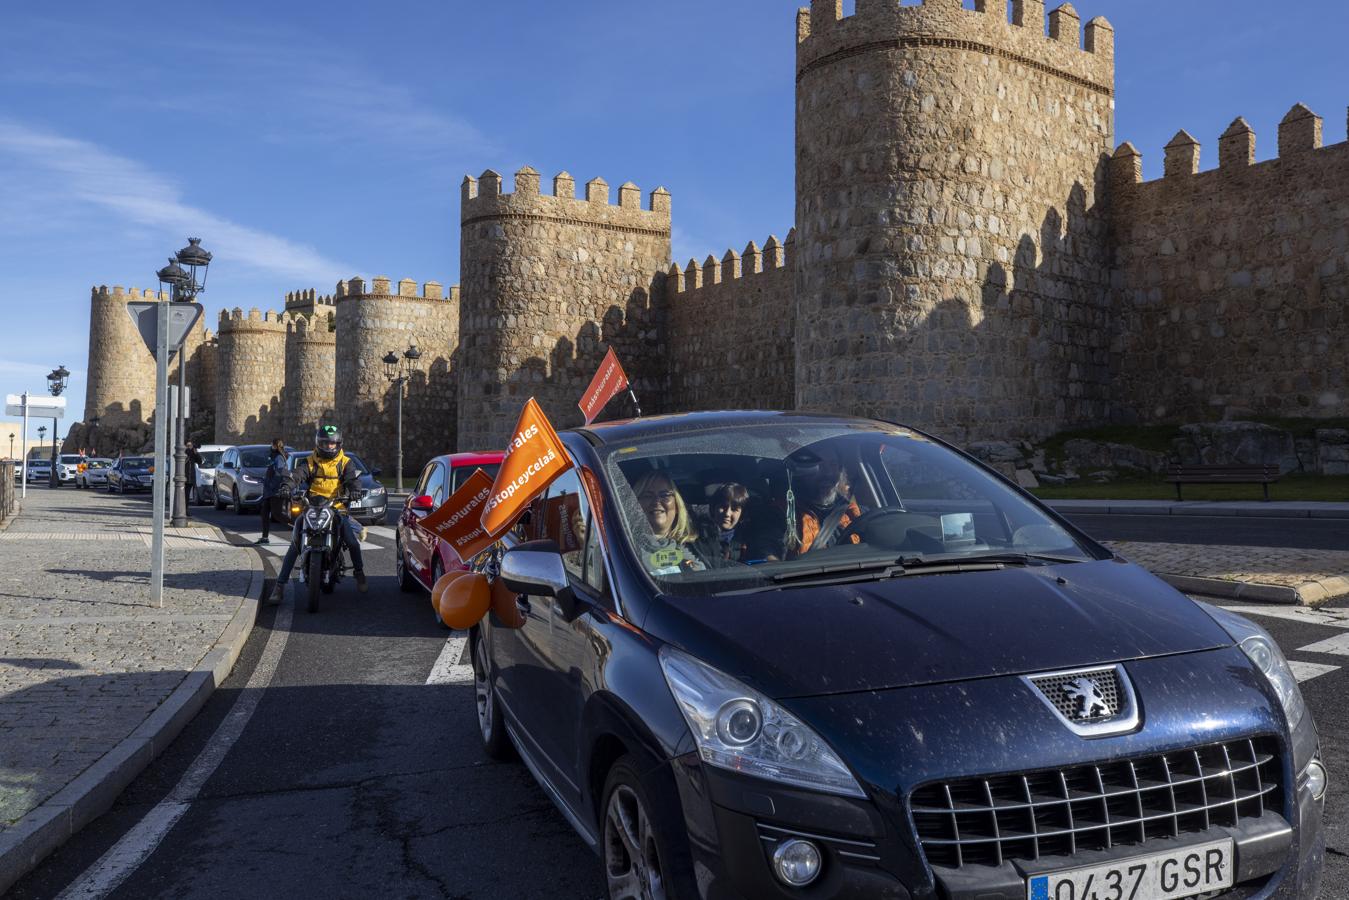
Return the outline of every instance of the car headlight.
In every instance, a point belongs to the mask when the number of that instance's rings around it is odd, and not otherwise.
[[[1287,718],[1290,731],[1296,729],[1306,714],[1307,708],[1294,675],[1283,654],[1267,631],[1244,617],[1218,607],[1202,604],[1206,610],[1228,633],[1263,674],[1278,698]]]
[[[816,733],[774,702],[723,673],[667,645],[660,650],[660,663],[669,687],[691,729],[704,763],[740,773],[824,792],[862,798],[866,795],[840,758]]]
[[[256,478],[246,474],[242,475],[242,479],[245,483],[254,484],[259,484],[260,480]]]

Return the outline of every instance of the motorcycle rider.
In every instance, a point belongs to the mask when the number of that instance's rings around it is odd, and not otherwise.
[[[340,430],[335,425],[320,425],[316,431],[314,454],[296,464],[293,475],[292,490],[304,488],[307,494],[327,498],[348,497],[355,491],[361,474],[342,449],[343,440]],[[334,505],[339,514],[342,539],[350,554],[354,575],[359,591],[363,593],[368,590],[359,541],[355,526],[341,502]],[[295,520],[291,544],[283,561],[273,593],[273,602],[279,603],[283,599],[285,587],[300,551],[303,531],[303,515]]]

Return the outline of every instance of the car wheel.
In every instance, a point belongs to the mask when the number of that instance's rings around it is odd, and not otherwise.
[[[244,507],[241,502],[237,488],[232,489],[232,501],[234,514],[241,517],[245,511]]]
[[[431,584],[434,589],[434,586],[444,574],[444,570],[438,558],[433,564],[432,573],[432,579]],[[443,630],[449,630],[449,626],[445,624],[440,615],[439,609],[433,605],[433,615],[438,626]]]
[[[401,542],[401,535],[396,538],[395,572],[398,585],[401,591],[407,593],[415,592],[420,586],[408,567]]]
[[[124,496],[126,492],[125,489],[125,483],[119,480],[117,487],[117,493]]]
[[[226,508],[218,488],[214,493],[213,504],[216,511],[222,511]]]
[[[659,776],[663,770],[658,766],[641,766],[636,756],[621,757],[611,768],[606,779],[602,805],[602,856],[610,900],[686,900],[697,896],[693,885],[691,860],[682,824],[674,813],[681,808],[675,787],[666,773],[663,782]],[[644,778],[640,771],[654,771],[656,776]]]
[[[474,678],[474,691],[480,732],[483,748],[487,755],[494,760],[505,761],[515,758],[515,750],[505,729],[503,716],[489,676],[490,668],[486,650],[486,643],[480,629],[474,629],[472,663]]]

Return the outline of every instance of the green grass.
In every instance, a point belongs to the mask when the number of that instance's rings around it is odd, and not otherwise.
[[[1044,486],[1032,490],[1035,496],[1046,499],[1175,500],[1175,487],[1156,476],[1143,479],[1121,479],[1111,483],[1102,484],[1086,481],[1066,485]],[[1276,501],[1349,502],[1349,476],[1287,476],[1270,486],[1270,499]],[[1184,499],[1208,501],[1260,501],[1263,497],[1261,485],[1183,485]]]

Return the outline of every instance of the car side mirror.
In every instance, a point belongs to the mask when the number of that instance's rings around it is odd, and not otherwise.
[[[423,495],[412,498],[409,505],[413,511],[430,512],[434,510],[434,502],[432,496]]]
[[[374,477],[379,477],[382,473],[382,469],[378,467],[371,469],[370,474]]]
[[[503,554],[500,571],[500,577],[507,588],[518,594],[553,597],[566,620],[574,618],[577,611],[577,603],[557,544],[549,539],[522,543],[509,549]]]

